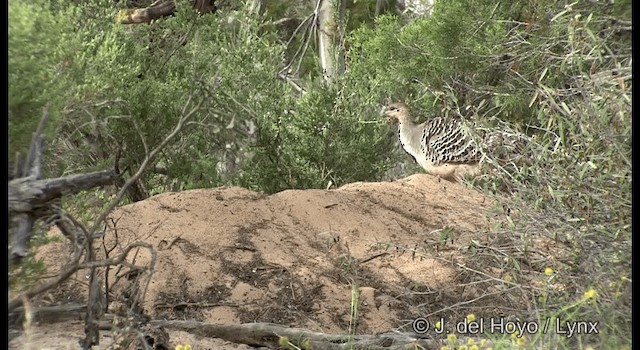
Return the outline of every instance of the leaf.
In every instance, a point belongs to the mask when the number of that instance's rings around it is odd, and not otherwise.
[[[561,106],[566,113],[570,115],[571,114],[571,110],[570,109],[563,100],[561,103]]]
[[[528,105],[529,108],[533,107],[532,106],[535,102],[538,97],[539,93],[539,91],[537,88],[531,100]]]
[[[569,12],[569,10],[566,10],[562,11],[555,15],[550,21],[550,22],[554,22],[554,21],[568,12]]]
[[[585,219],[583,218],[569,218],[568,217],[567,222],[578,222],[585,221]]]
[[[540,79],[539,77],[538,81],[542,81],[543,80],[545,76],[548,71],[548,67],[545,67],[542,73],[541,74]]]
[[[586,24],[590,23],[591,20],[593,16],[593,12],[592,14],[591,12],[585,21],[585,25],[588,25]]]

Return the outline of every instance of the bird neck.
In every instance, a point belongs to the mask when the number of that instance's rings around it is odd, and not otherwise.
[[[412,155],[412,156],[416,157],[420,149],[420,132],[414,123],[407,119],[399,121],[398,126],[398,134],[400,142],[405,151]]]
[[[415,125],[408,117],[398,121],[398,130],[400,134],[406,134],[410,132],[411,130],[415,129]]]

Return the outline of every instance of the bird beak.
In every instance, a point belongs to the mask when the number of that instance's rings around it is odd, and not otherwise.
[[[386,116],[387,110],[388,112],[387,106],[383,106],[380,111],[381,112],[379,112],[381,116]]]
[[[380,116],[385,118],[383,119],[385,119],[387,123],[391,123],[393,118],[387,115],[387,110],[388,112],[387,106],[383,106],[380,111]]]

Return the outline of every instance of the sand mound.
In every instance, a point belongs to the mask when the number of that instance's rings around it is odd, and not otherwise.
[[[436,312],[461,300],[469,300],[469,292],[460,287],[460,273],[455,264],[464,262],[462,248],[473,239],[481,240],[488,227],[487,210],[491,204],[489,200],[462,185],[439,180],[428,175],[418,174],[399,181],[378,183],[353,183],[334,190],[289,190],[268,196],[237,187],[227,187],[161,194],[144,201],[118,208],[111,216],[116,225],[106,234],[106,247],[118,245],[109,255],[114,256],[130,243],[140,241],[150,243],[157,251],[157,261],[143,304],[144,312],[156,319],[190,319],[219,323],[269,322],[340,334],[349,328],[352,286],[359,288],[357,333],[374,333],[393,329],[409,324],[413,318],[426,316],[427,311]],[[43,246],[41,256],[46,256],[50,270],[68,254],[67,242]],[[66,299],[85,298],[86,281],[84,273],[65,284]],[[126,268],[112,273],[114,299],[131,292],[132,287],[123,276]],[[138,265],[147,265],[151,257],[147,250],[130,252],[128,259]],[[95,250],[104,257],[103,246]]]

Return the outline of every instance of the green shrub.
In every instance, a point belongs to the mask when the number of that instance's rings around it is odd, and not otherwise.
[[[8,115],[9,137],[9,154],[11,158],[18,152],[27,153],[33,131],[34,132],[42,115],[43,106],[50,104],[50,110],[54,124],[60,108],[63,104],[66,86],[63,77],[67,71],[69,63],[66,58],[71,49],[67,45],[73,28],[71,24],[75,17],[74,8],[69,8],[57,11],[46,0],[31,1],[13,0],[8,3],[9,17],[9,49],[8,53],[9,87],[9,106]],[[47,135],[51,136],[53,128],[48,128]]]

